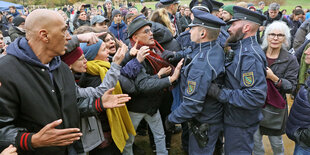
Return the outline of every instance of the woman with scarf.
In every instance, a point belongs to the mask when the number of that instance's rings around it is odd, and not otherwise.
[[[290,46],[290,29],[284,22],[280,21],[275,21],[267,27],[265,33],[263,41],[262,47],[265,52],[268,63],[267,71],[267,85],[268,85],[266,101],[264,107],[262,111],[264,116],[263,120],[260,122],[260,126],[254,136],[254,155],[264,154],[264,147],[262,141],[262,135],[267,135],[271,144],[272,148],[274,154],[284,154],[284,149],[282,137],[282,134],[284,134],[286,125],[288,109],[286,98],[286,93],[291,93],[295,90],[297,82],[297,78],[299,66],[296,58],[287,51]]]
[[[105,141],[102,143],[95,149],[90,152],[90,154],[121,154],[125,145],[128,134],[136,134],[131,122],[126,106],[122,107],[109,109],[102,111],[99,117],[101,121],[104,134]],[[108,58],[109,54],[107,49],[106,51],[106,45],[100,38],[97,43],[89,46],[85,43],[81,43],[80,46],[85,54],[85,58],[88,60],[87,65],[87,69],[86,74],[83,75],[78,84],[82,87],[87,87],[89,86],[94,87],[98,86],[105,77],[111,65]],[[128,63],[129,65],[125,65],[122,69],[121,73],[126,74],[126,71],[130,71],[130,75],[139,73],[141,68],[140,64],[144,59],[146,52],[142,51],[137,53],[137,59],[134,59]],[[122,90],[120,86],[119,82],[117,82],[113,91],[113,94],[122,94]],[[119,50],[127,51],[127,46],[123,45]],[[120,62],[117,63],[120,64]]]

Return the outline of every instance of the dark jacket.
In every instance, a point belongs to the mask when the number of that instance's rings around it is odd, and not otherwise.
[[[12,43],[16,38],[21,37],[25,37],[25,32],[22,32],[21,30],[14,26],[12,26],[9,30],[9,35]]]
[[[168,13],[171,23],[175,25],[176,31],[176,36],[175,37],[179,36],[180,34],[181,32],[182,34],[182,28],[181,24],[179,20],[176,16],[171,14],[168,12]]]
[[[310,19],[309,19],[305,21],[304,21],[300,27],[298,29],[295,35],[294,41],[293,43],[293,47],[295,50],[295,51],[303,44],[306,39],[305,40],[306,35],[310,32]]]
[[[284,99],[286,100],[286,94],[290,94],[291,93],[296,89],[298,72],[299,72],[299,65],[297,61],[296,57],[287,52],[287,50],[283,49],[281,49],[280,53],[277,59],[270,67],[274,74],[280,78],[281,79],[281,83],[279,87],[278,86],[278,90]],[[263,135],[279,136],[285,133],[285,126],[287,118],[287,113],[284,117],[282,128],[280,130],[276,130],[270,129],[260,126],[260,130]]]
[[[309,148],[309,146],[306,146],[300,139],[300,131],[309,129],[310,127],[310,114],[309,116],[310,111],[309,94],[308,85],[309,87],[310,83],[309,77],[307,81],[306,80],[307,86],[301,88],[296,96],[295,100],[290,111],[290,112],[287,123],[286,132],[287,136],[296,143],[303,147]]]
[[[115,25],[114,20],[109,28],[109,31],[113,33],[113,34],[118,40],[125,41],[127,37],[127,26],[124,22],[123,20],[121,23],[122,24],[116,24]]]
[[[173,51],[177,51],[181,50],[181,48],[177,41],[173,37],[172,33],[170,32],[168,28],[163,25],[159,23],[150,21],[152,23],[152,27],[151,27],[155,41],[156,39],[160,45],[166,50]]]
[[[32,153],[31,140],[32,134],[38,132],[47,124],[59,119],[63,119],[63,123],[56,128],[60,129],[69,128],[79,128],[79,112],[76,100],[74,78],[67,65],[60,61],[60,57],[56,57],[49,63],[49,67],[42,64],[32,51],[25,38],[17,38],[7,49],[8,55],[2,58],[0,62],[0,80],[2,84],[0,88],[0,109],[1,113],[0,122],[0,146],[7,146],[11,144],[15,145],[18,149],[19,154],[45,154],[50,155],[61,154],[65,154],[69,147],[50,147],[38,148]]]
[[[74,29],[80,28],[79,27],[84,25],[89,26],[90,26],[90,21],[88,20],[83,21],[85,20],[81,20],[77,17],[79,17],[80,11],[77,11],[76,15],[75,13],[73,19],[73,23]]]

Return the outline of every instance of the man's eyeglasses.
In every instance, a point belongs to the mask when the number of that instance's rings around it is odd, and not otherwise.
[[[280,33],[280,34],[271,33],[267,35],[272,38],[278,37],[276,38],[280,39],[282,39],[286,36],[285,35]]]
[[[146,30],[142,31],[142,33],[149,34],[151,31],[151,29],[144,29]]]

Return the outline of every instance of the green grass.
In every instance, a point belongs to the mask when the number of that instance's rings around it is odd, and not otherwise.
[[[291,14],[292,10],[296,7],[294,6],[300,5],[304,8],[306,8],[310,9],[310,0],[286,0],[286,3],[280,7],[280,10],[285,9],[287,10],[287,14]],[[146,2],[145,5],[149,8],[155,9],[155,4],[159,1],[154,1],[156,2]],[[224,3],[225,5],[230,4],[236,4],[236,2],[232,1],[226,1],[218,0]],[[192,1],[190,0],[181,0],[181,4],[183,5],[184,4],[190,5],[188,4]],[[136,7],[140,10],[142,9],[142,5],[141,4],[137,2],[136,5]],[[268,8],[268,7],[267,5],[264,10],[265,12]]]

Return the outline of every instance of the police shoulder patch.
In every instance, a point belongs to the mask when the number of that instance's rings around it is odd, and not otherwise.
[[[255,81],[253,72],[246,72],[248,73],[243,73],[243,77],[242,75],[243,79],[243,82],[246,87],[249,87],[253,85]]]
[[[188,81],[187,95],[188,94],[190,95],[194,93],[196,86],[196,82],[194,81]]]

